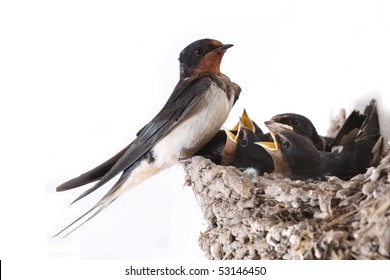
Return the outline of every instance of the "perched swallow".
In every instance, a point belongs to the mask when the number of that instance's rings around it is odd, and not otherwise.
[[[233,134],[230,130],[225,130],[227,137],[225,146],[221,154],[221,164],[233,166],[237,168],[247,168],[252,167],[258,171],[259,175],[263,175],[264,172],[271,173],[274,169],[273,162],[271,156],[261,147],[254,143],[258,141],[270,141],[271,137],[270,134],[265,134],[255,133],[253,123],[246,121],[251,127],[249,129],[240,117],[237,134]]]
[[[179,55],[180,69],[180,79],[166,103],[159,113],[137,133],[135,140],[113,157],[92,170],[85,173],[76,178],[70,180],[57,187],[57,191],[65,191],[99,180],[98,182],[79,196],[72,204],[99,188],[120,173],[122,173],[119,179],[111,189],[87,212],[56,235],[62,234],[66,236],[96,215],[110,204],[123,193],[131,189],[146,179],[175,164],[181,159],[190,157],[210,140],[218,131],[226,120],[241,91],[240,87],[226,76],[220,72],[220,66],[223,56],[227,49],[234,45],[224,44],[216,40],[208,39],[202,39],[189,44]]]
[[[280,114],[273,116],[271,120],[276,122],[285,124],[293,127],[294,132],[306,137],[310,140],[319,151],[331,151],[332,147],[335,146],[342,145],[349,142],[355,138],[363,123],[366,117],[365,115],[361,114],[355,109],[348,117],[345,121],[339,132],[335,138],[328,137],[324,136],[320,136],[317,132],[315,127],[311,121],[306,117],[302,115],[291,113]]]
[[[199,150],[194,154],[201,156],[210,160],[216,164],[221,165],[222,163],[222,159],[221,155],[226,143],[227,139],[227,135],[224,129],[220,129],[214,137]],[[251,120],[245,109],[244,108],[241,118],[244,125],[250,129],[253,133],[262,135],[263,133],[259,126],[255,122]],[[234,128],[229,132],[236,136],[239,127],[239,123],[238,121]]]
[[[382,138],[380,134],[379,123],[375,100],[373,100],[366,107],[364,111],[365,119],[355,138],[349,142],[339,146],[334,146],[331,152],[318,151],[314,145],[305,137],[297,133],[291,126],[273,121],[266,122],[266,125],[269,129],[274,142],[257,142],[260,146],[264,147],[271,156],[273,160],[275,168],[274,172],[279,173],[292,179],[308,179],[323,180],[327,176],[336,176],[342,179],[347,180],[360,173],[364,173],[368,167],[376,165],[380,159]]]

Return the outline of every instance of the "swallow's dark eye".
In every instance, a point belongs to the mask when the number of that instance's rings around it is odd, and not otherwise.
[[[288,149],[290,146],[291,145],[289,141],[285,141],[282,143],[282,147],[285,149]]]
[[[243,139],[240,141],[240,145],[243,147],[246,147],[248,143],[248,141],[245,137],[245,139]]]
[[[203,54],[204,50],[203,48],[199,47],[197,48],[196,48],[194,52],[196,56],[197,55],[199,56]]]
[[[294,126],[298,125],[299,123],[299,121],[297,119],[293,118],[290,120],[290,124]]]

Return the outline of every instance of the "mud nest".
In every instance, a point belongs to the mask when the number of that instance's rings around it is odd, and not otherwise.
[[[370,167],[365,174],[358,175],[346,182],[336,177],[329,177],[327,181],[317,182],[294,181],[276,174],[267,174],[258,177],[252,169],[240,170],[230,166],[219,166],[202,157],[193,157],[191,162],[183,164],[186,174],[186,182],[192,187],[208,225],[207,230],[200,235],[199,244],[208,259],[390,259],[390,151],[386,150],[378,167]]]

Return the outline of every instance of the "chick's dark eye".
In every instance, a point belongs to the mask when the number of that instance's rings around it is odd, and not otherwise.
[[[248,140],[246,139],[242,139],[240,142],[240,144],[242,147],[246,147],[248,144]]]
[[[291,145],[289,141],[285,141],[282,143],[282,147],[285,149],[288,149],[290,146]]]
[[[294,126],[298,125],[299,123],[299,121],[297,119],[293,118],[290,120],[290,124]]]
[[[200,55],[202,55],[204,51],[204,49],[200,47],[199,47],[195,49],[194,53],[199,56]]]

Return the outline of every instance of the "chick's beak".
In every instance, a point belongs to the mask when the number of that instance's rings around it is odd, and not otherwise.
[[[254,143],[262,147],[267,151],[274,151],[278,150],[278,146],[277,142],[275,138],[275,136],[271,131],[270,133],[273,140],[273,142],[262,142],[264,141],[258,142],[256,142]]]
[[[277,142],[275,134],[279,131],[282,131],[287,129],[289,130],[293,130],[293,127],[292,127],[288,125],[276,122],[272,120],[270,121],[266,121],[265,124],[268,128],[270,131],[271,137],[272,135],[273,142],[255,142],[255,144],[262,146],[267,151],[274,151],[278,150],[279,147]]]
[[[236,142],[237,135],[235,135],[229,130],[225,128],[223,128],[227,136],[232,142]],[[238,132],[237,133],[238,135]]]

